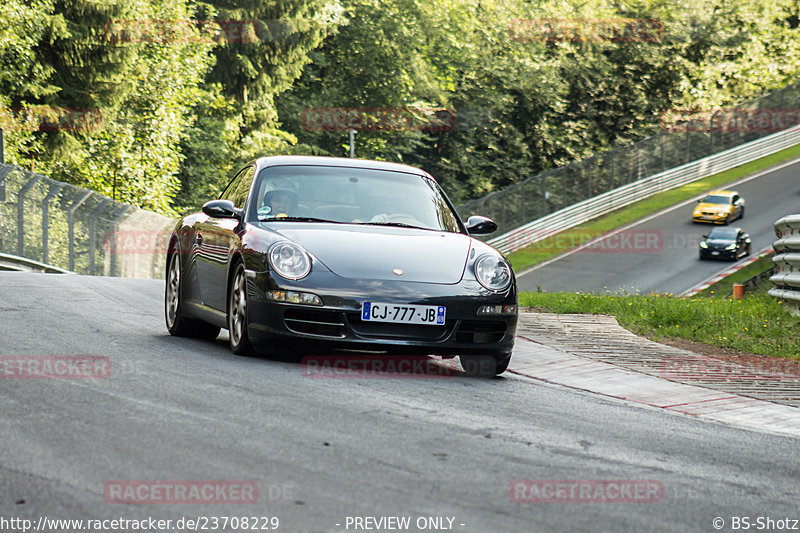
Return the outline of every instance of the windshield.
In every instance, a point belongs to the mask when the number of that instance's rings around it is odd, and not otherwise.
[[[737,229],[719,228],[714,228],[707,237],[710,239],[735,239],[737,235]]]
[[[731,202],[730,197],[719,195],[708,195],[703,200],[704,203],[719,204],[729,205]]]
[[[446,202],[437,184],[429,178],[419,175],[394,171],[340,167],[286,165],[265,168],[259,173],[248,219],[252,222],[275,222],[288,221],[329,222],[370,225],[408,226],[440,231],[460,232],[457,218]]]

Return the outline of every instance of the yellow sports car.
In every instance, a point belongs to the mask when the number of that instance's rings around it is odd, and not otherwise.
[[[735,219],[743,217],[745,212],[745,199],[741,197],[737,191],[725,190],[717,190],[709,193],[703,198],[698,200],[698,204],[693,211],[692,218],[692,222],[704,222],[711,223],[728,224]]]

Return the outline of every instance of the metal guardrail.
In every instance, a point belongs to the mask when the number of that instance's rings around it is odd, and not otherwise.
[[[504,234],[487,241],[502,252],[507,253],[521,248],[601,215],[643,199],[653,194],[671,189],[735,167],[774,153],[800,143],[800,125],[790,128],[713,155],[680,166],[631,183],[559,210],[549,215],[532,221]]]
[[[54,273],[71,274],[72,272],[50,265],[36,261],[8,254],[0,253],[0,271],[18,271],[29,272]]]
[[[733,107],[705,112],[684,110],[676,110],[672,120],[669,112],[663,116],[658,133],[633,143],[527,177],[514,176],[514,184],[476,199],[469,200],[458,206],[458,212],[465,220],[473,213],[490,217],[498,224],[498,234],[505,234],[536,219],[542,218],[574,204],[643,179],[725,151],[800,124],[800,81],[782,89]]]
[[[768,280],[778,272],[778,267],[775,265],[767,270],[755,275],[741,283],[743,286],[743,290],[745,294],[753,292],[759,289],[762,285],[762,283]]]
[[[168,217],[120,203],[92,191],[57,181],[12,165],[0,165],[0,254],[29,261],[30,271],[36,263],[80,274],[148,278],[163,278],[166,240],[175,222]]]
[[[772,259],[779,270],[769,280],[776,286],[768,291],[771,296],[791,302],[796,308],[800,308],[800,214],[786,216],[780,219],[774,224],[774,230],[778,240],[773,244],[776,254]]]

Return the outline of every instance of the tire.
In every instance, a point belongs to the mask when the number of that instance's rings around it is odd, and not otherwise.
[[[196,338],[212,340],[219,336],[220,328],[201,321],[188,318],[184,315],[182,297],[183,282],[179,251],[175,250],[169,258],[165,291],[165,320],[169,333],[174,336]]]
[[[728,214],[724,222],[725,225],[729,225],[731,222],[732,221],[731,216],[732,215]]]
[[[462,368],[467,375],[474,377],[490,378],[503,373],[507,370],[511,358],[511,354],[503,354],[498,356],[486,355],[460,355],[459,357]]]
[[[227,315],[230,344],[231,351],[238,355],[254,355],[255,351],[248,336],[247,305],[247,283],[244,266],[241,262],[237,262],[234,268],[234,273],[230,281],[228,300],[228,311]]]
[[[742,219],[744,217],[745,213],[745,207],[743,206],[740,212],[740,214],[738,218]]]

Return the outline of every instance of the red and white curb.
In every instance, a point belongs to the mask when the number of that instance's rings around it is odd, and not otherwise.
[[[662,409],[674,412],[754,430],[792,436],[800,437],[800,409],[793,407],[712,389],[670,381],[623,368],[615,365],[578,356],[542,344],[521,336],[517,340],[509,371],[518,375]]]
[[[689,289],[681,295],[685,297],[689,297],[698,293],[737,271],[751,264],[766,255],[773,252],[773,248],[771,244],[757,254],[750,257],[743,262],[737,263],[722,272],[715,275],[705,280],[699,284]]]

